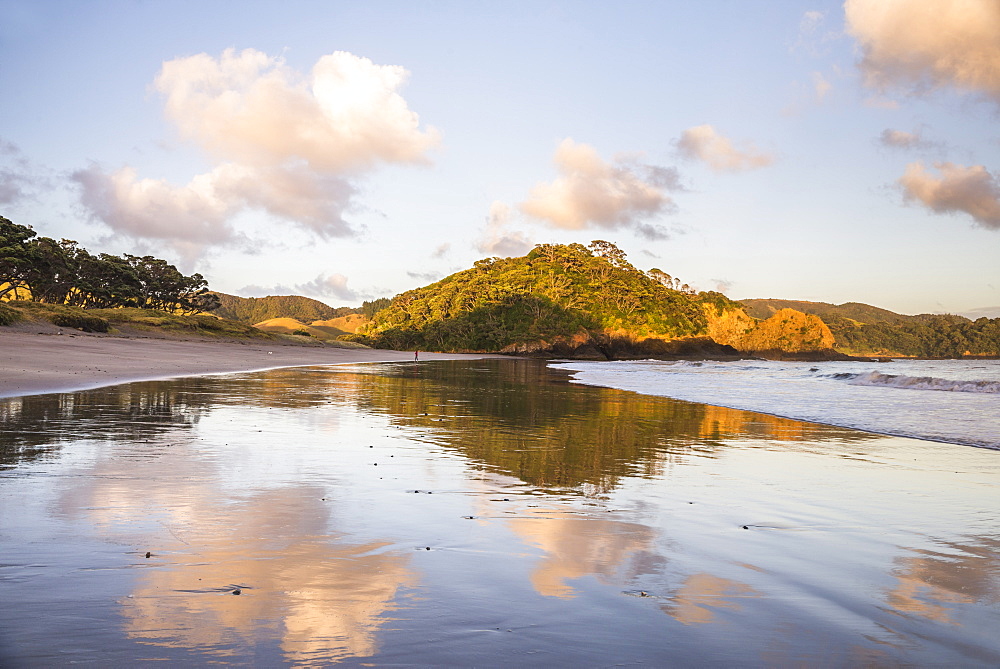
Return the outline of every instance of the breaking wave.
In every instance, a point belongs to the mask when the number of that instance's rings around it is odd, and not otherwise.
[[[883,374],[875,371],[855,374],[843,373],[831,375],[831,378],[848,381],[851,385],[902,388],[902,389],[993,394],[1000,394],[1000,382],[983,380],[952,380],[927,376],[917,377],[902,375]]]

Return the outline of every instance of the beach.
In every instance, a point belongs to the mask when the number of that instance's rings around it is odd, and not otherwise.
[[[306,365],[413,360],[413,353],[359,348],[337,348],[329,346],[292,345],[285,342],[233,341],[218,341],[147,336],[114,336],[80,332],[44,324],[0,328],[0,397],[80,390],[134,381],[220,373],[239,372]],[[452,359],[464,356],[453,354],[420,353],[423,360]]]
[[[282,351],[247,346],[245,357],[228,357],[213,343],[84,338],[65,341],[25,336],[24,351],[73,353],[85,382],[99,385],[118,373],[175,376],[184,371],[223,372],[0,399],[0,661],[11,666],[52,666],[74,662],[140,666],[166,663],[277,666],[600,666],[635,663],[657,666],[996,666],[1000,659],[1000,486],[997,451],[897,437],[571,382],[570,375],[541,361],[461,356],[412,363],[412,353],[320,350]],[[342,363],[235,373],[274,361],[284,364]],[[61,362],[47,367],[58,386],[70,368]]]

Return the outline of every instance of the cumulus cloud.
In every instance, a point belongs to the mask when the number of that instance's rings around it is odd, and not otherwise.
[[[604,162],[593,147],[566,139],[558,146],[554,159],[559,175],[553,182],[537,184],[530,192],[528,199],[519,205],[520,210],[533,218],[544,221],[558,228],[577,230],[587,228],[636,228],[641,226],[647,231],[657,230],[644,220],[675,210],[676,206],[665,191],[678,189],[679,185],[676,172],[670,169],[640,164],[633,160],[620,161],[613,164]]]
[[[325,297],[334,297],[346,301],[355,301],[359,296],[347,286],[348,278],[341,274],[335,274],[325,275],[321,274],[312,280],[295,286],[297,292],[304,294]]]
[[[1000,230],[1000,180],[980,165],[966,167],[947,162],[934,164],[941,176],[936,176],[927,170],[922,162],[908,164],[904,174],[898,181],[903,190],[904,199],[909,202],[916,201],[938,214],[962,212],[969,215],[981,226],[988,229]]]
[[[704,161],[716,172],[731,172],[746,171],[768,166],[774,162],[774,157],[759,150],[750,143],[738,148],[727,138],[718,133],[712,125],[706,124],[686,129],[676,143],[679,153],[685,158]]]
[[[1000,105],[1000,11],[995,0],[937,0],[931,3],[908,0],[846,0],[845,9],[848,31],[858,40],[862,54],[860,66],[867,85],[883,92],[893,88],[908,92],[919,93],[943,87],[952,87],[985,95]]]
[[[102,221],[117,233],[141,239],[153,239],[169,242],[189,265],[208,245],[233,244],[242,237],[228,222],[228,218],[235,210],[234,203],[216,197],[212,175],[198,176],[185,186],[175,187],[164,180],[138,179],[134,170],[126,167],[112,174],[105,174],[96,164],[88,168],[74,172],[70,177],[81,186],[81,204],[96,218]]]
[[[272,166],[300,160],[316,171],[341,173],[371,168],[378,162],[425,162],[425,152],[439,142],[436,130],[420,131],[418,115],[410,110],[398,91],[409,75],[403,67],[375,65],[371,60],[341,51],[321,57],[307,77],[286,66],[282,60],[249,48],[239,52],[229,48],[217,59],[206,53],[165,62],[153,86],[166,97],[165,115],[176,124],[182,136],[197,143],[221,159],[248,165]]]
[[[476,245],[478,251],[491,256],[514,257],[526,254],[534,245],[522,232],[505,229],[511,217],[511,209],[509,205],[495,200],[491,205],[489,213],[487,217],[484,235]]]
[[[321,57],[307,76],[288,68],[282,60],[251,49],[238,52],[229,49],[218,58],[201,54],[165,62],[153,85],[165,98],[165,113],[185,139],[197,144],[216,162],[212,170],[179,187],[157,179],[140,179],[130,167],[108,173],[93,165],[72,175],[82,189],[82,204],[97,218],[119,233],[137,238],[157,238],[197,254],[212,245],[229,243],[240,236],[232,228],[232,217],[245,210],[257,210],[304,228],[322,238],[350,236],[356,232],[343,217],[351,208],[356,189],[351,180],[382,163],[426,163],[426,152],[440,141],[434,129],[420,130],[418,118],[398,92],[408,76],[402,67],[377,65],[365,58],[341,51]]]

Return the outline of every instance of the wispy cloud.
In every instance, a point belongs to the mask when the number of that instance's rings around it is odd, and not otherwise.
[[[194,177],[187,185],[174,185],[160,179],[140,178],[128,167],[110,173],[95,165],[72,175],[81,188],[81,201],[91,214],[116,232],[134,238],[158,238],[197,255],[210,246],[230,243],[240,236],[233,226],[234,215],[246,210],[259,210],[325,238],[350,236],[356,232],[343,217],[351,208],[356,191],[352,179],[384,163],[427,163],[427,152],[440,141],[435,129],[421,130],[418,118],[398,92],[408,76],[402,67],[377,65],[367,59],[342,51],[321,57],[307,76],[290,69],[282,60],[251,49],[238,52],[230,48],[218,58],[201,54],[165,62],[153,85],[164,97],[166,117],[176,125],[181,137],[201,147],[216,164],[211,171]]]
[[[987,229],[1000,230],[1000,181],[982,165],[964,166],[946,162],[934,164],[941,176],[936,176],[927,170],[922,162],[915,162],[908,165],[903,176],[898,180],[906,201],[919,203],[938,214],[964,213],[972,217],[980,226]]]
[[[686,129],[676,144],[679,153],[685,158],[703,161],[716,172],[736,172],[753,170],[771,165],[775,161],[773,156],[756,148],[752,143],[746,143],[739,147],[735,146],[732,141],[717,132],[712,125],[707,124]]]
[[[47,177],[43,176],[38,168],[30,163],[17,145],[0,138],[0,205],[12,205],[35,197],[36,191],[47,183]]]
[[[935,150],[941,154],[946,153],[948,147],[942,142],[932,141],[926,138],[922,128],[916,128],[913,132],[887,128],[879,134],[878,143],[887,148],[897,150],[920,150],[924,151]]]
[[[407,271],[406,274],[411,278],[431,283],[436,281],[442,277],[441,273],[433,272],[419,272]]]
[[[592,228],[616,229],[631,228],[643,234],[655,233],[658,228],[647,221],[662,214],[673,212],[677,207],[666,191],[681,189],[676,171],[670,168],[642,164],[631,158],[609,163],[603,160],[593,147],[566,139],[557,148],[554,159],[559,176],[553,182],[539,183],[530,192],[527,200],[519,204],[519,208],[524,214],[558,228],[573,230]]]
[[[859,65],[867,85],[881,92],[893,89],[918,94],[946,86],[984,95],[1000,105],[1000,11],[995,0],[936,0],[932,3],[916,3],[911,0],[846,0],[845,9],[848,30],[858,41],[863,56]]]
[[[270,286],[264,286],[253,284],[242,287],[236,292],[240,295],[258,297],[278,295],[303,295],[318,298],[334,298],[345,301],[356,301],[360,296],[348,287],[348,278],[341,274],[321,274],[310,281],[289,286],[282,284]]]

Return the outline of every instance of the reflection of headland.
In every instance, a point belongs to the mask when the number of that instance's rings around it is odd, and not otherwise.
[[[623,476],[661,476],[665,467],[717,456],[732,442],[750,439],[791,443],[805,441],[871,439],[870,434],[749,412],[615,390],[571,384],[536,360],[482,360],[474,362],[439,362],[418,366],[384,366],[380,375],[342,367],[329,373],[342,378],[341,384],[362,408],[388,414],[402,424],[429,430],[438,443],[491,466],[495,472],[513,475],[537,487],[574,487],[585,483],[603,491],[613,488]]]

